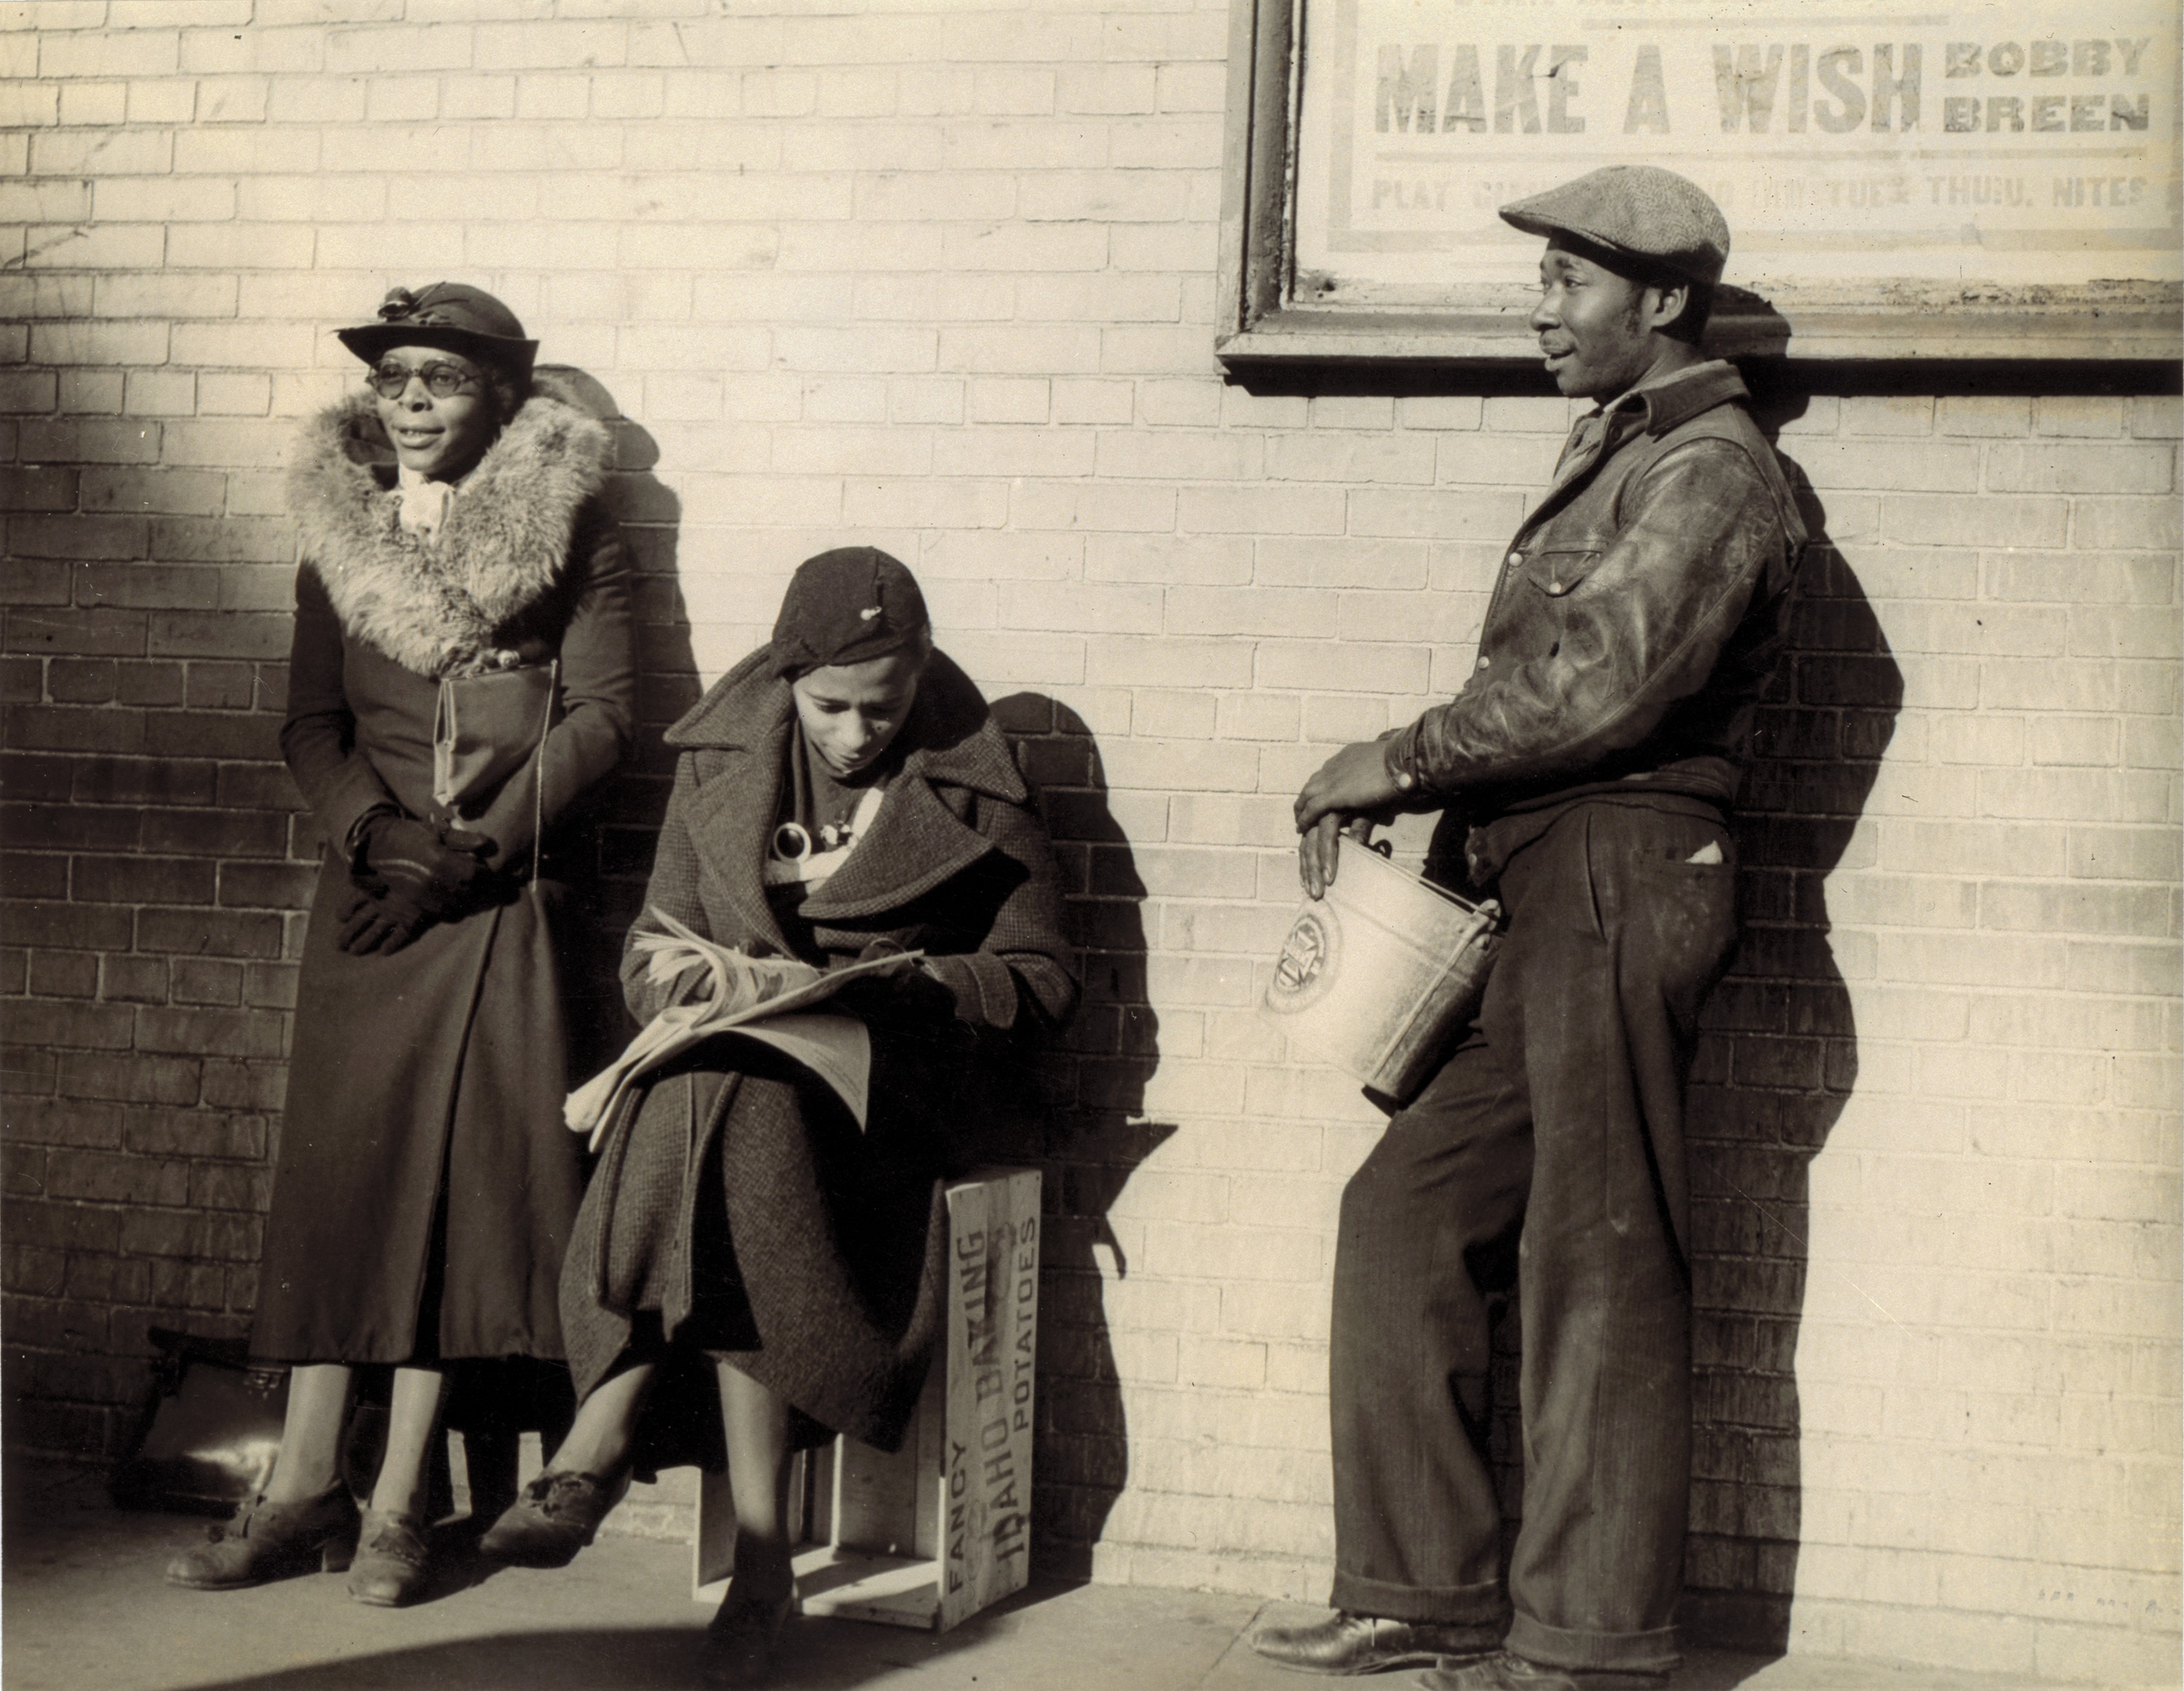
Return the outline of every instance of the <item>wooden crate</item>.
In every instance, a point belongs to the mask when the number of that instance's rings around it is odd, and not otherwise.
[[[1039,1268],[1039,1172],[996,1168],[949,1187],[948,1294],[944,1337],[901,1451],[890,1456],[844,1437],[803,1457],[791,1485],[793,1536],[810,1546],[795,1557],[800,1610],[943,1632],[1028,1583]],[[727,1475],[701,1476],[694,1556],[694,1594],[700,1601],[718,1602],[732,1566],[735,1525]]]

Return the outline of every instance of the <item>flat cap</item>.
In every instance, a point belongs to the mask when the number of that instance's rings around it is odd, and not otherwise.
[[[1564,232],[1635,261],[1641,267],[1665,270],[1709,286],[1719,282],[1731,242],[1727,222],[1717,203],[1696,185],[1674,172],[1652,165],[1617,165],[1598,169],[1565,184],[1500,208],[1500,217],[1519,230],[1545,237]]]

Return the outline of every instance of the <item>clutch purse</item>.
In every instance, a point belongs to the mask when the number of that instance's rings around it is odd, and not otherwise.
[[[433,750],[434,799],[455,813],[493,793],[537,750],[551,720],[559,665],[551,663],[442,680],[437,707]]]
[[[130,1455],[109,1475],[109,1491],[120,1507],[221,1514],[263,1488],[270,1477],[284,1423],[289,1374],[286,1366],[253,1364],[242,1341],[207,1339],[154,1327],[148,1336],[161,1353]]]

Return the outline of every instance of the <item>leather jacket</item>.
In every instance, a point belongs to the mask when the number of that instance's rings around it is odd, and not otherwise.
[[[1728,808],[1741,779],[1756,705],[1782,644],[1792,578],[1808,537],[1778,460],[1749,413],[1750,394],[1733,365],[1715,359],[1689,367],[1581,420],[1565,450],[1552,488],[1518,531],[1488,606],[1474,673],[1460,693],[1389,738],[1386,761],[1396,784],[1421,798],[1441,798],[1472,823],[1590,793],[1670,792]]]

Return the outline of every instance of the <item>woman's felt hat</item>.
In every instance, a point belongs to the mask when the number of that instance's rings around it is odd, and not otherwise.
[[[775,672],[791,679],[817,668],[866,661],[908,648],[929,634],[930,621],[920,588],[907,567],[885,552],[868,546],[834,549],[815,556],[799,566],[787,589],[771,642]]]
[[[399,286],[391,290],[380,307],[376,321],[335,331],[347,349],[368,364],[374,363],[389,348],[404,345],[432,347],[473,357],[527,378],[535,359],[538,342],[526,337],[521,323],[509,308],[488,292],[464,284],[443,281],[415,292]]]

